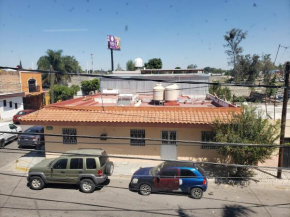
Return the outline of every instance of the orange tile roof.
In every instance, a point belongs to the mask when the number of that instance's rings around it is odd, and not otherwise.
[[[101,107],[72,107],[68,108],[51,106],[22,117],[20,121],[24,124],[27,123],[40,122],[47,123],[51,122],[82,123],[149,123],[192,124],[209,124],[218,119],[222,121],[226,121],[231,117],[233,113],[241,113],[241,108],[203,108],[157,107],[104,107],[104,112]]]

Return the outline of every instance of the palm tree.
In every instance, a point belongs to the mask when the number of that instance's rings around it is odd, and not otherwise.
[[[43,83],[45,84],[49,84],[50,82],[50,76],[54,76],[53,81],[54,79],[54,83],[60,84],[67,84],[67,82],[71,80],[71,76],[67,74],[66,73],[66,72],[70,72],[81,71],[81,67],[80,67],[78,62],[74,57],[70,56],[62,56],[62,50],[53,50],[49,49],[46,51],[46,55],[40,57],[37,63],[39,71],[40,70],[50,70],[50,66],[51,66],[51,70],[56,71],[62,72],[65,74],[58,74],[58,73],[50,75],[51,74],[43,74]]]

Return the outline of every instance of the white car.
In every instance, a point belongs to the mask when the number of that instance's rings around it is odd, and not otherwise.
[[[5,133],[2,131],[9,132],[22,132],[22,128],[14,124],[10,123],[3,123],[1,124],[0,125],[0,148],[4,148],[5,144],[18,138],[18,135],[16,134]]]

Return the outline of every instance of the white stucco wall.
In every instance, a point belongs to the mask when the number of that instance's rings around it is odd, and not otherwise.
[[[3,120],[12,119],[15,114],[20,111],[23,110],[23,98],[21,97],[8,97],[6,98],[2,98],[0,101],[0,118]],[[4,100],[6,100],[6,105],[4,108]],[[10,101],[12,101],[12,106],[10,109]],[[15,103],[17,103],[17,109],[15,109]]]

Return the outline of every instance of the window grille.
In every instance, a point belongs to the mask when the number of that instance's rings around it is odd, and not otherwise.
[[[131,129],[130,132],[130,137],[133,138],[145,138],[145,130],[143,129]],[[130,141],[130,145],[133,146],[145,146],[145,140],[141,139],[131,139]]]
[[[76,128],[64,128],[62,129],[63,137],[63,144],[77,144],[77,137],[73,136],[69,136],[72,135],[77,135],[77,131]]]
[[[162,140],[177,140],[177,132],[175,131],[162,131]],[[167,141],[162,141],[162,144],[177,144],[176,143],[175,141],[170,141],[171,142]]]
[[[202,142],[209,142],[213,141],[213,136],[214,136],[212,131],[202,131],[201,134],[201,138]],[[201,149],[216,149],[217,147],[218,146],[206,145],[201,145]]]

